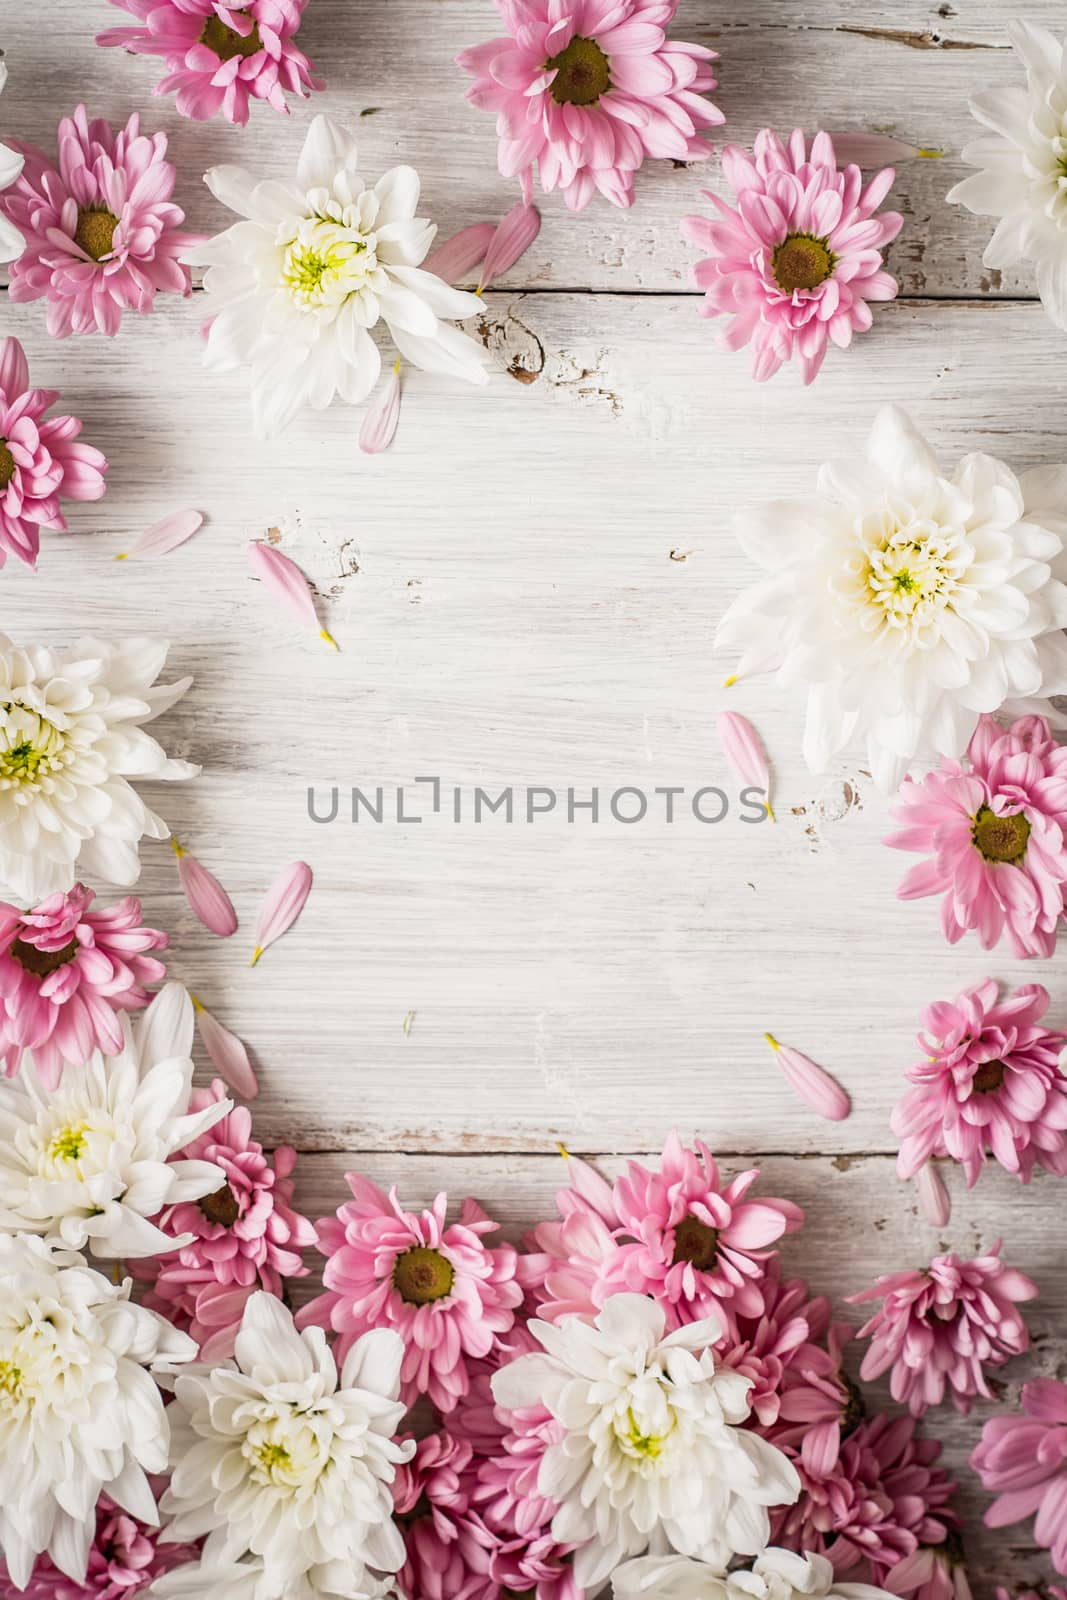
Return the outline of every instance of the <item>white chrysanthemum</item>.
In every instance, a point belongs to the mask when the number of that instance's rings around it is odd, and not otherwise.
[[[72,1252],[54,1250],[38,1238],[0,1236],[0,1524],[0,1550],[16,1589],[27,1586],[36,1555],[46,1551],[58,1568],[78,1583],[84,1580],[99,1495],[105,1491],[119,1506],[148,1525],[159,1522],[154,1497],[146,1476],[166,1470],[169,1440],[168,1419],[152,1372],[165,1373],[196,1356],[196,1343],[158,1316],[130,1301],[130,1281],[116,1286]]]
[[[416,172],[406,165],[391,169],[370,189],[357,172],[355,139],[327,117],[314,118],[298,163],[295,183],[259,180],[240,167],[213,167],[204,178],[215,197],[245,219],[188,253],[187,261],[208,266],[204,280],[211,319],[204,364],[221,372],[250,365],[255,426],[266,437],[283,429],[304,405],[324,410],[336,395],[354,405],[366,399],[381,370],[380,352],[369,330],[384,320],[399,353],[421,369],[486,383],[485,354],[477,343],[442,319],[463,319],[479,311],[481,302],[420,268],[436,232],[435,225],[415,216],[421,186]]]
[[[778,1449],[738,1425],[748,1417],[750,1380],[717,1363],[711,1347],[722,1331],[714,1318],[687,1325],[665,1338],[664,1309],[645,1296],[624,1293],[610,1298],[593,1323],[571,1316],[554,1325],[533,1320],[529,1327],[546,1352],[518,1358],[493,1376],[496,1403],[509,1409],[544,1406],[564,1429],[563,1439],[547,1448],[538,1475],[538,1492],[558,1504],[551,1531],[556,1543],[579,1546],[573,1559],[576,1585],[594,1592],[621,1562],[661,1540],[678,1552],[725,1567],[736,1555],[752,1555],[766,1547],[769,1535],[768,1507],[793,1503],[801,1487],[794,1467]]]
[[[707,1564],[677,1556],[648,1556],[625,1564],[613,1574],[613,1600],[801,1600],[889,1600],[884,1590],[863,1584],[837,1582],[831,1561],[819,1554],[798,1555],[784,1549],[768,1548],[756,1560],[751,1570],[740,1570],[726,1574]]]
[[[172,1159],[175,1153],[233,1109],[231,1100],[216,1101],[199,1113],[188,1113],[192,1081],[193,1007],[185,989],[170,982],[135,1021],[122,1017],[125,1044],[120,1054],[107,1059],[97,1050],[83,1066],[68,1065],[57,1090],[42,1087],[27,1052],[18,1077],[0,1081],[0,1230],[38,1234],[65,1248],[88,1248],[98,1257],[133,1258],[168,1252],[191,1240],[193,1235],[167,1236],[149,1221],[166,1206],[207,1196],[226,1183],[223,1169],[205,1161]]]
[[[736,526],[741,545],[769,575],[734,601],[720,624],[716,644],[743,653],[738,673],[778,668],[778,683],[807,693],[804,758],[817,773],[855,739],[864,739],[874,779],[884,792],[896,788],[912,761],[961,756],[983,712],[1049,712],[1047,696],[1067,692],[1067,587],[1067,467],[1044,468],[1018,478],[1001,461],[981,453],[965,457],[950,478],[942,475],[932,451],[900,408],[889,406],[878,413],[864,457],[833,462],[820,469],[816,493],[805,499],[764,502],[740,514]]]
[[[275,1297],[259,1292],[248,1300],[236,1342],[235,1360],[210,1369],[198,1367],[178,1379],[173,1415],[172,1478],[161,1507],[171,1518],[165,1537],[183,1542],[220,1529],[212,1559],[237,1564],[248,1552],[261,1559],[263,1570],[254,1600],[282,1600],[310,1584],[326,1595],[359,1595],[381,1575],[399,1571],[405,1560],[404,1542],[394,1521],[390,1488],[397,1464],[409,1459],[415,1446],[394,1437],[406,1409],[398,1400],[403,1343],[393,1330],[374,1330],[355,1341],[339,1374],[322,1329],[295,1330],[292,1315]]]
[[[63,652],[39,646],[18,648],[0,633],[0,896],[30,904],[69,888],[77,873],[121,885],[133,884],[139,874],[139,839],[168,837],[169,829],[131,787],[131,780],[186,779],[201,770],[188,762],[171,759],[142,726],[172,706],[190,686],[191,677],[168,686],[154,686],[167,654],[167,644],[143,638],[110,644],[89,637]]]
[[[1049,317],[1061,328],[1067,328],[1067,62],[1063,45],[1043,27],[1019,19],[1008,24],[1008,35],[1027,71],[1027,85],[989,90],[970,100],[971,113],[989,132],[967,145],[961,155],[967,164],[981,169],[952,188],[947,198],[978,214],[1000,219],[982,258],[986,267],[1002,271],[1024,261],[1035,265],[1038,290]]]
[[[147,1600],[203,1600],[206,1595],[215,1600],[274,1600],[280,1591],[260,1558],[248,1556],[236,1559],[224,1553],[225,1534],[218,1530],[207,1538],[200,1560],[165,1573],[155,1581],[148,1592]],[[283,1600],[403,1600],[392,1577],[377,1578],[366,1571],[358,1581],[341,1562],[329,1568],[316,1569],[286,1584]]]
[[[24,251],[25,241],[21,233],[4,215],[0,214],[0,264],[14,260]],[[25,158],[0,141],[0,191],[9,187],[20,176]],[[8,73],[5,63],[0,58],[0,95],[6,85]]]

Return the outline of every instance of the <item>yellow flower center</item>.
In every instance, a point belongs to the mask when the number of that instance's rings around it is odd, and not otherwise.
[[[890,528],[867,553],[864,577],[868,600],[878,606],[891,626],[901,629],[926,626],[950,602],[956,590],[957,564],[938,531],[931,529],[928,537],[916,538],[907,530],[894,531]]]
[[[445,1298],[452,1290],[455,1275],[453,1266],[440,1251],[425,1247],[415,1247],[398,1256],[393,1273],[393,1285],[406,1302],[417,1305],[426,1304]]]
[[[216,14],[212,14],[208,19],[201,33],[199,42],[205,45],[217,55],[223,63],[235,57],[248,58],[263,48],[257,25],[253,21],[250,34],[242,35],[221,20]]]
[[[348,295],[362,290],[376,266],[376,256],[368,249],[368,241],[354,228],[330,219],[319,217],[302,222],[298,235],[286,247],[282,268],[281,283],[299,307],[306,310],[342,303]]]
[[[709,1271],[714,1267],[718,1252],[719,1232],[692,1215],[688,1215],[676,1225],[673,1264],[688,1262],[701,1271]]]
[[[40,978],[46,977],[75,958],[80,948],[78,941],[74,939],[60,949],[53,951],[42,950],[32,943],[16,938],[10,949],[10,956],[19,963],[24,970]]]
[[[814,289],[831,276],[836,265],[836,259],[826,239],[807,233],[797,233],[789,235],[775,247],[772,258],[772,270],[779,287],[786,293]]]
[[[1032,826],[1024,814],[999,815],[987,807],[982,807],[973,819],[972,840],[985,860],[992,863],[1019,864],[1025,857]]]
[[[610,89],[610,64],[607,56],[595,40],[587,37],[575,36],[566,48],[545,62],[544,69],[557,72],[549,91],[557,104],[592,105]]]
[[[52,1161],[77,1162],[85,1152],[88,1127],[85,1123],[77,1125],[70,1125],[61,1129],[53,1135],[48,1148],[48,1156]]]
[[[656,1460],[661,1455],[664,1445],[670,1436],[670,1432],[660,1435],[644,1432],[631,1407],[627,1413],[628,1430],[619,1438],[625,1452],[645,1460]]]
[[[25,708],[12,702],[0,702],[0,716],[11,718],[7,734],[0,725],[0,789],[39,787],[42,780],[62,767],[65,742],[62,735],[54,725]]]
[[[20,1397],[22,1392],[23,1376],[21,1369],[12,1361],[5,1359],[0,1359],[0,1399],[11,1401],[17,1401]]]
[[[258,1447],[255,1453],[260,1464],[269,1475],[277,1471],[288,1469],[291,1465],[291,1457],[285,1446],[271,1441]]]
[[[8,446],[7,439],[0,439],[0,489],[5,488],[10,482],[16,473],[17,465],[14,457]]]
[[[111,252],[114,232],[118,225],[118,218],[107,209],[79,208],[77,225],[74,234],[74,241],[97,263]]]

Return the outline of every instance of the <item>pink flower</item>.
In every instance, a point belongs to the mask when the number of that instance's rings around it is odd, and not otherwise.
[[[315,1226],[293,1207],[295,1151],[285,1145],[275,1150],[272,1163],[252,1136],[252,1119],[246,1107],[238,1107],[180,1152],[179,1158],[212,1162],[227,1175],[221,1188],[198,1201],[170,1206],[155,1219],[158,1227],[170,1236],[193,1233],[194,1241],[173,1254],[134,1265],[135,1275],[155,1279],[145,1303],[196,1338],[206,1359],[221,1360],[231,1354],[246,1299],[259,1288],[280,1297],[286,1280],[308,1275],[301,1252],[316,1242]],[[215,1079],[210,1090],[196,1090],[189,1108],[194,1113],[226,1098],[224,1084]]]
[[[65,1064],[82,1065],[96,1049],[115,1056],[124,1046],[119,1014],[147,1007],[151,997],[145,985],[163,979],[165,966],[148,952],[165,949],[170,941],[164,933],[143,926],[141,902],[130,895],[107,909],[91,910],[94,894],[80,883],[65,894],[55,894],[28,912],[0,901],[0,1062],[11,1076],[18,1068],[23,1050],[32,1049],[38,1074],[47,1089],[59,1086]]]
[[[1050,1549],[1056,1570],[1067,1577],[1067,1385],[1046,1378],[1025,1384],[1022,1395],[1023,1415],[998,1416],[985,1423],[981,1442],[970,1457],[971,1466],[979,1475],[985,1489],[999,1496],[985,1514],[986,1526],[997,1529],[1036,1517],[1033,1533],[1037,1544]]]
[[[394,1189],[388,1195],[368,1180],[352,1172],[346,1177],[354,1198],[318,1225],[319,1250],[328,1258],[323,1274],[325,1292],[302,1309],[297,1325],[317,1324],[337,1331],[339,1361],[362,1333],[376,1327],[393,1327],[405,1341],[401,1395],[408,1403],[425,1393],[443,1414],[452,1411],[469,1389],[468,1361],[486,1358],[513,1325],[523,1292],[516,1280],[517,1256],[511,1245],[487,1246],[484,1238],[498,1229],[474,1200],[464,1200],[459,1222],[446,1227],[447,1195],[439,1193],[430,1210],[417,1214],[402,1210]]]
[[[779,1423],[768,1435],[778,1446],[796,1446],[805,1470],[819,1479],[835,1472],[842,1445],[866,1417],[863,1396],[844,1370],[843,1353],[854,1336],[851,1325],[840,1323],[829,1327],[826,1348],[812,1342],[804,1344],[793,1356],[784,1374],[779,1406]],[[813,1328],[813,1336],[817,1338],[820,1330]]]
[[[1024,716],[1005,729],[987,715],[980,720],[967,751],[967,764],[942,758],[940,770],[903,782],[893,815],[904,826],[885,841],[894,848],[931,854],[933,858],[910,869],[897,892],[902,900],[942,894],[941,925],[946,938],[954,945],[968,929],[977,931],[983,949],[992,949],[1005,934],[1016,957],[1052,956],[1067,889],[1067,749],[1056,745],[1045,717]]]
[[[854,335],[872,326],[869,302],[894,299],[899,285],[882,267],[882,250],[899,232],[903,219],[896,213],[875,214],[895,179],[893,168],[885,169],[865,186],[858,165],[839,170],[831,136],[818,132],[809,152],[803,131],[795,130],[786,146],[776,133],[766,128],[757,134],[752,157],[734,145],[723,148],[723,171],[739,198],[736,210],[709,192],[718,217],[688,216],[682,222],[683,237],[708,253],[692,270],[692,283],[706,292],[701,314],[710,318],[726,313],[732,318],[719,340],[730,351],[752,343],[754,377],[761,381],[772,377],[786,361],[797,358],[805,384],[811,384],[821,367],[829,341],[846,348]]]
[[[233,124],[247,124],[251,98],[264,100],[277,111],[288,114],[286,92],[302,97],[325,86],[312,76],[311,62],[294,43],[308,0],[243,0],[237,7],[220,0],[110,0],[145,26],[112,28],[96,36],[98,45],[122,47],[132,53],[163,56],[167,73],[154,88],[157,95],[175,92],[178,113],[202,121],[220,113]]]
[[[862,1423],[843,1444],[834,1470],[822,1475],[809,1472],[801,1460],[796,1463],[803,1487],[797,1503],[772,1514],[772,1542],[801,1553],[827,1554],[838,1573],[860,1576],[882,1587],[895,1566],[921,1549],[940,1549],[950,1541],[959,1521],[949,1504],[957,1487],[938,1464],[941,1443],[916,1436],[913,1418],[878,1416]]]
[[[848,1298],[852,1304],[882,1299],[882,1306],[858,1333],[872,1341],[861,1368],[861,1379],[871,1382],[891,1368],[891,1390],[894,1400],[907,1405],[915,1417],[943,1401],[947,1389],[958,1411],[967,1415],[975,1395],[991,1398],[985,1374],[1029,1348],[1029,1332],[1015,1305],[1036,1298],[1039,1292],[1033,1281],[1001,1262],[999,1241],[988,1255],[966,1262],[954,1253],[936,1257],[926,1269],[881,1276],[873,1287]]]
[[[1039,1025],[1050,1003],[1047,989],[1028,984],[998,1000],[998,983],[991,978],[964,991],[954,1001],[927,1006],[918,1042],[923,1058],[908,1069],[907,1077],[914,1086],[902,1097],[893,1114],[892,1127],[902,1140],[897,1172],[904,1181],[918,1174],[932,1156],[949,1156],[963,1164],[968,1187],[974,1187],[988,1155],[1027,1184],[1037,1166],[1067,1176],[1067,1081],[1057,1065],[1067,1036]]]
[[[574,1547],[557,1544],[550,1530],[558,1505],[540,1494],[538,1476],[545,1450],[563,1435],[559,1424],[544,1409],[509,1411],[511,1429],[502,1442],[502,1450],[480,1464],[472,1501],[480,1516],[487,1553],[487,1569],[495,1585],[491,1595],[530,1594],[537,1600],[581,1600],[584,1592],[577,1587],[570,1558]]]
[[[412,1462],[398,1467],[393,1488],[394,1502],[407,1548],[407,1561],[397,1580],[402,1594],[425,1600],[494,1600],[497,1592],[488,1579],[477,1524],[469,1515],[475,1468],[471,1445],[453,1438],[446,1432],[438,1432],[419,1440]]]
[[[496,0],[507,34],[460,53],[456,60],[475,80],[466,95],[474,106],[497,113],[498,167],[504,177],[520,177],[524,201],[532,199],[534,164],[543,190],[561,189],[569,208],[582,209],[598,190],[615,205],[628,208],[633,202],[633,175],[647,157],[688,161],[707,157],[710,148],[698,133],[723,121],[722,113],[702,95],[716,85],[709,64],[716,53],[703,47],[668,40],[664,30],[675,16],[678,0]]]
[[[179,231],[185,215],[171,200],[177,172],[165,158],[167,135],[142,136],[137,112],[117,135],[103,119],[89,122],[84,105],[58,125],[58,165],[33,146],[19,145],[26,161],[20,178],[0,196],[0,209],[25,235],[26,250],[10,267],[10,298],[14,304],[47,298],[47,330],[56,337],[99,331],[111,337],[118,332],[124,310],[151,311],[156,292],[191,294],[190,274],[178,258],[194,237]]]
[[[143,1524],[122,1511],[105,1495],[98,1502],[95,1534],[89,1550],[87,1574],[83,1583],[77,1583],[58,1570],[47,1556],[39,1556],[28,1586],[17,1592],[27,1600],[127,1600],[143,1591],[170,1569],[194,1561],[197,1553],[195,1547],[185,1544],[159,1542],[160,1529]],[[0,1561],[0,1578],[5,1569]]]
[[[1067,1600],[1067,1588],[1050,1584],[1039,1589],[1010,1590],[1003,1586],[998,1586],[995,1592],[996,1600]]]
[[[772,1429],[779,1419],[787,1375],[806,1350],[816,1348],[808,1342],[820,1336],[829,1320],[829,1302],[809,1299],[808,1285],[800,1278],[781,1283],[778,1258],[770,1260],[762,1287],[763,1309],[758,1317],[739,1317],[715,1347],[722,1362],[752,1380],[748,1398],[752,1413],[761,1429]]]
[[[0,569],[10,553],[32,568],[37,564],[40,528],[66,531],[67,523],[59,504],[61,498],[90,501],[103,497],[107,460],[96,448],[77,442],[83,423],[68,414],[45,419],[44,413],[58,400],[58,390],[30,389],[28,365],[19,340],[9,337],[0,342]]]
[[[972,1600],[972,1592],[965,1567],[962,1541],[955,1529],[951,1529],[945,1542],[937,1547],[921,1547],[912,1554],[903,1558],[885,1577],[886,1592],[895,1595],[912,1597],[916,1600]]]

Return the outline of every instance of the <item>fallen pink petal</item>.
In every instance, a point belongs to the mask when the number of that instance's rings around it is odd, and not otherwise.
[[[941,150],[930,148],[921,148],[885,134],[864,132],[848,132],[830,134],[839,162],[844,165],[852,164],[862,167],[881,167],[911,160],[940,158],[943,154]]]
[[[359,437],[359,447],[364,453],[373,455],[385,450],[391,443],[397,428],[400,411],[401,389],[399,371],[399,360],[387,376],[372,405],[366,411]]]
[[[424,270],[432,272],[448,284],[453,285],[472,274],[475,268],[482,262],[497,229],[491,222],[470,225],[456,233],[430,253],[422,264]]]
[[[769,770],[764,748],[752,724],[740,714],[727,711],[720,714],[717,720],[717,730],[723,753],[737,776],[746,784],[761,790],[767,797],[765,804],[768,816],[773,822],[774,813],[769,800],[770,785]]]
[[[290,929],[304,907],[312,886],[313,876],[311,868],[305,862],[297,861],[283,869],[267,892],[257,920],[256,945],[251,964],[255,965],[265,950]]]
[[[128,550],[115,557],[115,561],[135,558],[153,558],[163,556],[183,544],[201,528],[205,519],[199,512],[188,510],[170,514],[149,527]]]
[[[915,1181],[921,1210],[927,1221],[937,1227],[945,1227],[951,1218],[951,1202],[947,1188],[940,1174],[931,1162],[927,1162],[916,1175]]]
[[[229,937],[236,931],[238,924],[236,913],[229,897],[219,881],[199,860],[184,849],[176,839],[171,839],[172,847],[177,858],[180,882],[188,904],[203,925],[211,932],[220,937]]]
[[[259,1087],[246,1047],[240,1038],[220,1023],[194,994],[192,999],[201,1040],[216,1070],[227,1085],[247,1100],[258,1096]]]
[[[787,1082],[800,1099],[821,1117],[831,1121],[843,1121],[851,1113],[851,1101],[845,1090],[827,1071],[798,1051],[782,1044],[768,1032],[764,1037],[774,1051],[780,1068]]]
[[[535,206],[521,202],[515,205],[495,230],[484,259],[478,289],[479,293],[490,287],[494,279],[506,273],[522,256],[539,235],[542,217]]]
[[[290,558],[264,541],[251,541],[247,547],[248,559],[256,576],[261,580],[275,599],[299,620],[316,629],[323,640],[336,650],[339,646],[331,634],[320,626],[307,578]]]

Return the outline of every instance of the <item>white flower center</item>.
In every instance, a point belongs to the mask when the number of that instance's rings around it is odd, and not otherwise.
[[[37,790],[47,785],[47,780],[66,765],[66,741],[63,734],[51,722],[16,702],[0,702],[0,789]]]
[[[974,555],[962,529],[944,526],[917,514],[901,516],[888,511],[865,518],[857,528],[859,549],[845,562],[841,580],[831,580],[831,585],[868,633],[892,628],[913,637],[937,625],[942,612],[957,600]]]
[[[332,1430],[327,1429],[326,1448],[316,1431],[314,1414],[287,1408],[255,1422],[249,1429],[241,1446],[242,1454],[249,1463],[251,1480],[264,1487],[271,1487],[289,1497],[314,1486],[328,1463]]]
[[[281,283],[299,309],[310,310],[340,306],[350,295],[362,292],[377,269],[375,236],[361,231],[355,208],[332,202],[326,205],[326,214],[301,220],[295,234],[285,239]]]

